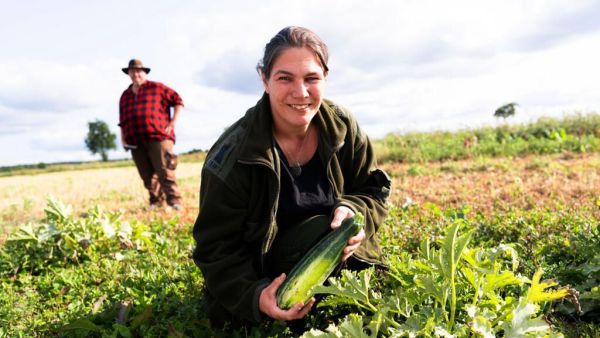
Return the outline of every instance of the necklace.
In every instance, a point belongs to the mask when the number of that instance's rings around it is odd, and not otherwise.
[[[291,157],[292,153],[288,149],[284,149],[284,152],[288,154],[290,158],[288,162],[289,166],[289,170],[294,177],[299,177],[302,172],[302,168],[299,159],[300,154],[301,154],[307,139],[309,138],[311,129],[309,124],[308,130],[303,139],[295,154],[295,161]],[[282,143],[277,140],[279,144],[283,147]]]

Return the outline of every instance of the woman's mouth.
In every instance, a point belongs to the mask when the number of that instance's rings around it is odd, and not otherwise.
[[[294,109],[299,110],[304,110],[309,108],[310,106],[310,104],[291,104],[287,105]]]

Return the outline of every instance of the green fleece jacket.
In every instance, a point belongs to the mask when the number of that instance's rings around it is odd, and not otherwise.
[[[243,117],[225,131],[209,151],[201,175],[200,200],[200,211],[194,226],[193,235],[197,245],[193,254],[194,260],[201,270],[205,279],[205,307],[211,320],[221,321],[233,318],[251,322],[258,322],[264,319],[257,306],[260,292],[272,281],[266,277],[265,258],[277,234],[278,227],[276,220],[280,187],[280,158],[274,147],[272,128],[273,124],[268,94],[264,94],[255,106],[249,109]],[[379,225],[383,223],[387,213],[386,201],[390,190],[390,180],[384,172],[375,168],[375,160],[371,144],[368,138],[360,129],[350,113],[328,100],[324,100],[314,120],[319,129],[318,155],[326,166],[327,174],[336,198],[336,207],[343,205],[364,215],[366,238],[354,254],[358,259],[372,263],[379,263],[380,249],[374,237]]]

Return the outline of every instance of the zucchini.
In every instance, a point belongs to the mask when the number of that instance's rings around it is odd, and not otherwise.
[[[320,285],[328,278],[340,261],[344,249],[347,245],[349,239],[359,233],[363,227],[364,219],[361,214],[356,214],[354,217],[345,219],[339,227],[330,232],[308,251],[306,255],[295,265],[277,291],[276,297],[278,306],[282,309],[288,309],[294,305],[301,302],[305,303],[313,296],[312,289],[315,285]]]

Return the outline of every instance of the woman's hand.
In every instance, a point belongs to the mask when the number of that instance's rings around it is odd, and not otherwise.
[[[348,242],[348,245],[344,248],[343,252],[342,261],[344,261],[353,254],[360,245],[362,241],[367,236],[362,228],[359,233],[355,236],[351,237]],[[335,229],[340,226],[343,220],[354,216],[354,212],[349,208],[344,206],[339,206],[341,207],[336,208],[333,215],[333,219],[331,223],[331,228]]]
[[[280,309],[277,305],[276,296],[276,292],[286,278],[285,274],[283,274],[278,277],[262,291],[259,297],[259,308],[261,312],[274,319],[288,321],[303,318],[309,311],[312,307],[315,301],[314,297],[310,299],[307,304],[299,303],[287,310]]]

